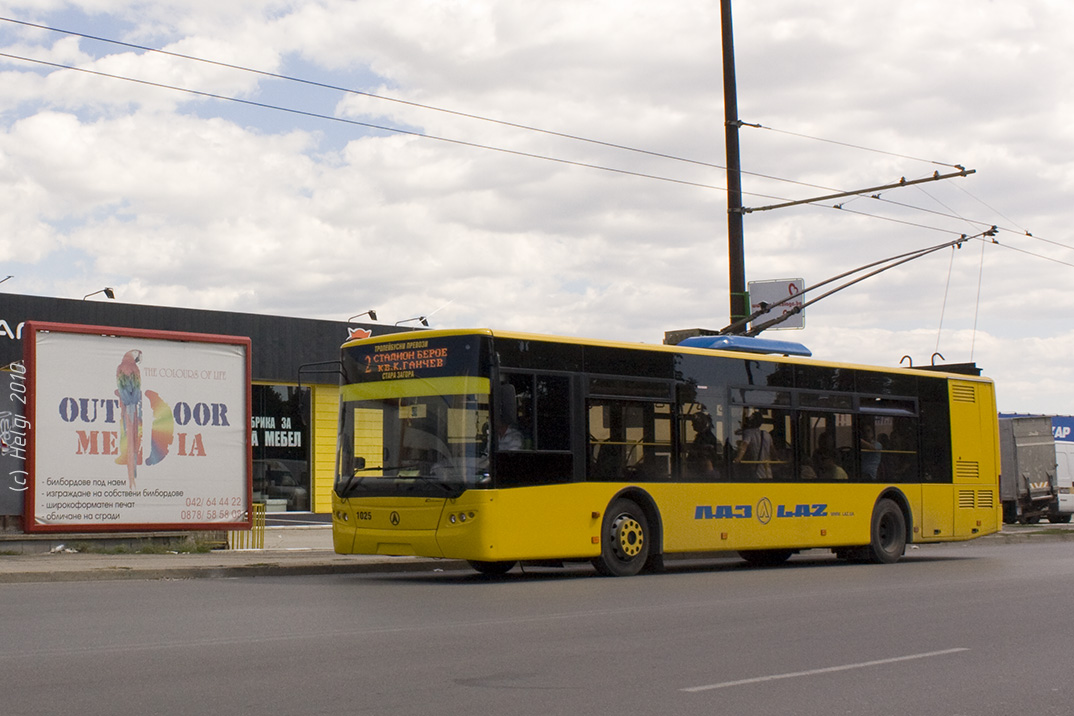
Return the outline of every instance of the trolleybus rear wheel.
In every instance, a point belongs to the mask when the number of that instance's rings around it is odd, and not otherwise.
[[[894,501],[884,498],[877,502],[873,512],[871,523],[871,539],[868,551],[871,561],[878,563],[893,563],[899,560],[905,551],[906,539],[906,521],[902,511]]]
[[[500,576],[505,574],[511,570],[517,563],[516,561],[490,561],[468,560],[468,564],[475,570],[483,575],[490,576]]]
[[[640,572],[649,557],[651,536],[647,518],[639,506],[631,500],[621,498],[613,501],[607,510],[602,524],[601,541],[601,555],[593,560],[595,568],[602,574],[609,576],[632,576]]]

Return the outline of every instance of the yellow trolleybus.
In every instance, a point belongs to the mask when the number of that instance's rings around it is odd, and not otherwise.
[[[602,574],[625,576],[660,568],[665,554],[732,550],[753,564],[775,564],[806,548],[827,548],[843,559],[892,563],[902,557],[906,544],[966,540],[997,531],[1000,526],[998,430],[993,384],[986,378],[916,369],[883,369],[765,353],[761,339],[691,338],[676,346],[641,345],[481,330],[438,330],[391,334],[348,342],[342,347],[343,385],[333,512],[333,544],[338,553],[428,556],[468,560],[480,573],[501,574],[519,562],[591,561]]]

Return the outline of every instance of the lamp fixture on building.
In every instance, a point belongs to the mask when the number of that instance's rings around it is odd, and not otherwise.
[[[410,318],[400,321],[396,322],[395,325],[398,325],[412,321],[419,321],[424,326],[428,327],[429,325],[427,318],[424,316],[419,316],[417,317]]]
[[[377,318],[376,311],[371,309],[372,310],[365,311],[349,318],[348,323],[359,317],[363,316],[368,315],[371,320],[375,321],[379,320]]]
[[[108,299],[115,299],[114,289],[110,287],[106,287],[102,289],[91,293],[84,296],[82,300],[85,300],[94,295],[103,293]]]

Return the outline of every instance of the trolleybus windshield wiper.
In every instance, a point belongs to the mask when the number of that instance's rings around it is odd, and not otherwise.
[[[415,480],[442,488],[449,496],[456,496],[462,493],[465,489],[465,485],[458,482],[449,482],[430,476],[415,475],[413,476],[400,476],[394,479],[405,480]]]
[[[394,480],[411,480],[429,484],[440,488],[450,496],[456,496],[465,490],[465,485],[457,482],[446,482],[436,477],[414,474],[416,475],[406,475],[384,476]],[[413,469],[414,465],[409,466],[382,466],[360,467],[355,468],[343,489],[338,492],[340,497],[346,497],[370,475],[359,475],[360,472],[403,470]]]

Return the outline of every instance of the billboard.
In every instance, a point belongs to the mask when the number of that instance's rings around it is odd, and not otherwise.
[[[30,322],[24,330],[27,375],[28,473],[24,526],[30,532],[117,531],[173,529],[231,529],[248,527],[251,522],[250,379],[250,339],[238,337]]]

